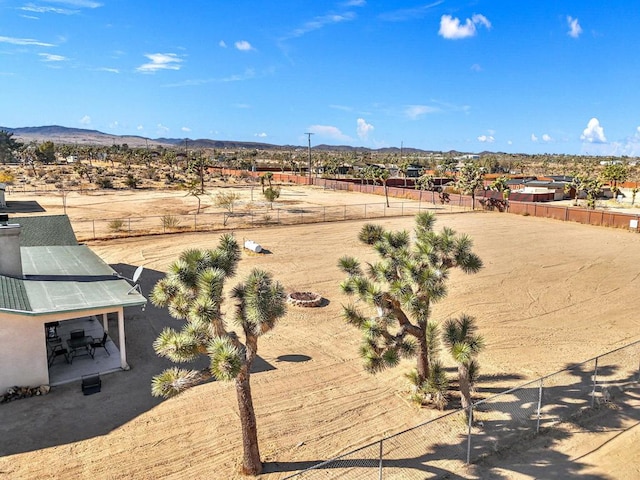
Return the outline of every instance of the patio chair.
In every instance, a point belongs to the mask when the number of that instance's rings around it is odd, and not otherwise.
[[[90,345],[94,351],[94,353],[96,348],[103,348],[110,357],[110,353],[106,347],[107,337],[108,339],[108,333],[105,331],[102,338],[98,338],[94,337],[93,340]]]
[[[98,373],[91,374],[82,376],[82,391],[84,395],[88,395],[100,392],[101,388],[101,381],[100,377]]]
[[[53,346],[48,358],[48,367],[52,366],[55,360],[59,356],[64,356],[67,363],[70,363],[69,353],[67,349],[60,344],[57,344]]]
[[[85,337],[85,334],[84,329],[75,329],[77,330],[72,330],[70,333],[70,338],[74,339],[77,338],[81,338]]]

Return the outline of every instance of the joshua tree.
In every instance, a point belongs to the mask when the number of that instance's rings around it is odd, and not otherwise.
[[[462,193],[471,195],[472,199],[472,209],[475,209],[475,192],[483,186],[483,176],[484,178],[483,170],[476,162],[467,162],[462,167],[455,183]]]
[[[371,307],[372,311],[364,312],[352,304],[344,307],[343,315],[348,323],[362,329],[363,341],[360,351],[366,371],[375,373],[389,367],[396,366],[402,357],[417,357],[416,382],[421,386],[430,376],[431,361],[427,339],[428,324],[434,304],[447,296],[447,282],[452,269],[457,268],[466,273],[475,273],[481,269],[483,261],[471,250],[472,242],[470,238],[445,226],[440,233],[434,231],[435,216],[429,212],[422,212],[416,215],[415,242],[407,231],[392,232],[371,224],[364,225],[358,238],[377,252],[380,259],[363,269],[357,259],[346,256],[339,259],[339,267],[349,276],[341,284],[342,291]]]
[[[263,193],[265,197],[270,203],[271,210],[273,207],[273,203],[280,195],[280,189],[276,187],[276,188],[269,186]]]
[[[620,190],[618,184],[625,182],[629,175],[629,169],[627,165],[614,163],[608,163],[602,172],[602,179],[608,182],[611,186],[611,191],[615,201]]]
[[[250,373],[252,364],[256,357],[259,337],[272,329],[286,311],[284,288],[265,271],[254,269],[245,280],[231,291],[231,297],[236,300],[234,320],[244,335],[244,345],[236,335],[227,331],[221,308],[224,298],[223,289],[226,280],[235,274],[240,255],[240,249],[233,235],[227,234],[221,237],[218,247],[214,250],[186,250],[169,268],[166,276],[156,284],[151,294],[153,304],[160,307],[167,307],[171,316],[186,322],[181,330],[165,329],[154,342],[154,348],[157,354],[174,362],[190,362],[203,355],[208,355],[210,362],[209,368],[202,370],[171,368],[154,377],[152,381],[152,395],[170,397],[213,377],[219,380],[235,382],[243,442],[243,473],[257,475],[262,469],[257,436],[257,429],[250,385]]]
[[[471,403],[471,389],[477,378],[479,367],[476,358],[478,354],[484,347],[484,341],[482,337],[476,333],[477,329],[474,318],[463,313],[459,318],[447,320],[444,327],[443,338],[444,342],[453,358],[458,365],[458,378],[461,397],[461,404],[462,408],[467,409]]]

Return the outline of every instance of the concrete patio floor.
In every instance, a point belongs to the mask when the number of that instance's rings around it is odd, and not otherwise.
[[[122,370],[121,366],[119,349],[109,336],[106,343],[109,354],[102,348],[95,349],[93,358],[89,355],[74,356],[69,364],[63,355],[56,357],[49,369],[49,378],[51,387],[81,380],[82,376],[95,373],[104,374]],[[62,344],[66,348],[66,340],[70,338],[70,330],[81,329],[85,330],[85,335],[97,338],[102,338],[104,331],[101,321],[92,317],[62,321],[57,328],[57,334],[62,340]]]

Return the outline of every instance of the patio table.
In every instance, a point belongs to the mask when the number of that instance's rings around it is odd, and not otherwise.
[[[83,337],[71,338],[67,340],[67,344],[69,348],[69,356],[71,363],[75,356],[88,355],[93,359],[93,352],[91,346],[92,341],[93,343],[93,337],[89,336],[85,336]],[[84,353],[78,353],[78,351],[82,351],[82,349],[86,349]]]

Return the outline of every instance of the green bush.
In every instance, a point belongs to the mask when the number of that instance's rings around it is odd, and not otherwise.
[[[105,189],[112,189],[114,188],[111,179],[110,179],[106,177],[100,177],[96,179],[94,183],[100,188]]]
[[[173,229],[178,227],[180,222],[179,218],[173,215],[167,214],[162,217],[161,220],[164,229]]]
[[[124,228],[124,223],[125,223],[123,219],[114,219],[110,221],[109,220],[108,226],[111,231],[115,232],[122,231]]]

